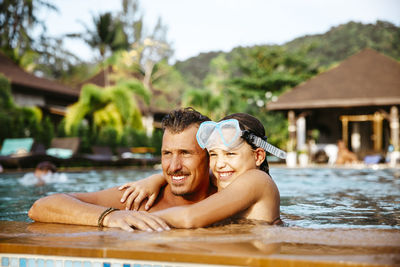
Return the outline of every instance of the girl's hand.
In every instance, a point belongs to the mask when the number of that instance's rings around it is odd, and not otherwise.
[[[120,190],[125,190],[121,199],[121,203],[125,203],[126,210],[132,209],[137,211],[142,204],[143,200],[148,199],[145,205],[145,211],[149,210],[154,203],[156,199],[161,188],[166,182],[162,174],[156,174],[141,180],[134,182],[130,182],[123,185],[118,188]]]

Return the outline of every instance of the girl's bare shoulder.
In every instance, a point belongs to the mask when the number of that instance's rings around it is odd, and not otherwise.
[[[268,184],[272,182],[272,178],[265,172],[261,170],[257,169],[251,169],[240,175],[237,180],[239,181],[249,183],[250,181],[252,185],[258,186],[261,184]]]

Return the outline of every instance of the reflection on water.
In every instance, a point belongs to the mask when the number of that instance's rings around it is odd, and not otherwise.
[[[400,229],[400,169],[380,169],[376,170],[370,169],[294,169],[272,168],[271,173],[278,186],[281,194],[281,212],[285,220],[289,225],[314,228],[351,227],[395,228]]]
[[[83,172],[67,173],[67,180],[62,183],[56,183],[46,184],[42,186],[25,186],[18,182],[24,175],[23,173],[15,174],[0,174],[0,220],[31,221],[27,215],[29,209],[34,202],[38,198],[56,193],[67,192],[92,192],[120,185],[129,181],[137,180],[156,172],[152,170],[138,170],[113,170],[95,171]]]
[[[278,186],[281,196],[281,211],[284,221],[290,226],[295,226],[307,228],[377,228],[400,229],[400,169],[382,169],[374,170],[370,168],[358,169],[315,168],[297,169],[277,168],[272,165],[271,174]],[[0,174],[1,183],[0,188],[0,220],[30,221],[27,215],[28,209],[37,198],[58,192],[96,191],[109,187],[120,185],[126,182],[139,179],[155,172],[151,170],[110,170],[106,171],[96,171],[68,173],[68,181],[64,183],[46,185],[41,187],[20,185],[17,181],[24,174]]]

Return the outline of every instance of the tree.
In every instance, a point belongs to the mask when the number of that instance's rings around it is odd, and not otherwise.
[[[7,78],[0,74],[0,142],[6,138],[11,138],[32,137],[37,141],[47,145],[49,144],[54,135],[54,128],[48,117],[43,118],[41,110],[36,107],[20,107],[15,104],[12,98],[11,93],[10,84]]]
[[[143,20],[138,0],[122,0],[122,11],[115,16],[108,12],[93,18],[94,30],[86,26],[86,34],[71,34],[70,37],[82,37],[92,47],[98,49],[102,61],[105,74],[105,85],[109,85],[107,65],[114,60],[109,61],[105,60],[114,53],[118,51],[127,51],[132,53],[127,54],[132,57],[131,61],[136,61],[135,71],[143,74],[143,83],[149,89],[151,85],[151,79],[155,65],[162,60],[167,59],[171,55],[172,51],[166,40],[166,35],[167,29],[159,19],[151,34],[147,35],[144,33]]]
[[[165,59],[155,64],[152,74],[151,79],[152,88],[156,91],[163,92],[158,94],[156,92],[153,96],[151,100],[151,104],[162,109],[167,110],[171,110],[181,105],[181,100],[182,96],[187,88],[187,85],[183,79],[182,75],[176,70],[173,66],[169,65],[166,59]]]
[[[124,31],[122,22],[114,18],[110,12],[106,12],[97,16],[92,16],[94,29],[86,26],[86,32],[82,34],[70,34],[69,37],[80,37],[92,47],[98,50],[103,67],[104,74],[104,83],[107,87],[109,85],[108,74],[108,70],[107,65],[105,61],[106,57],[110,56],[111,52],[116,51],[122,49],[128,49],[128,44],[127,37]]]
[[[101,14],[97,17],[93,15],[93,22],[94,30],[87,27],[87,31],[84,40],[93,48],[98,49],[102,62],[108,53],[120,49],[127,48],[128,46],[125,33],[123,31],[122,25],[120,21],[114,19],[110,12],[105,12],[107,13]]]
[[[143,14],[140,9],[139,0],[122,0],[122,10],[118,16],[123,25],[130,46],[129,53],[130,51],[131,61],[135,61],[140,70],[143,74],[143,82],[147,89],[151,87],[153,72],[157,63],[167,59],[171,56],[172,52],[170,45],[169,45],[166,37],[167,31],[167,27],[163,24],[161,19],[159,18],[154,28],[150,34],[146,34],[143,21]]]
[[[233,86],[227,86],[226,80],[231,76],[229,63],[226,59],[225,55],[221,54],[215,58],[210,62],[210,70],[208,76],[203,80],[204,85],[204,89],[193,89],[185,91],[184,100],[184,106],[192,106],[201,112],[216,120],[220,119],[228,114],[242,110],[245,106],[243,101],[243,97],[238,90],[234,90]]]
[[[77,135],[81,124],[85,121],[89,124],[90,129],[94,132],[98,132],[111,127],[115,130],[119,139],[122,135],[125,127],[131,127],[137,129],[142,129],[141,114],[138,105],[135,100],[134,95],[139,95],[143,97],[145,101],[149,101],[150,95],[140,82],[132,79],[130,80],[121,80],[114,86],[102,88],[92,84],[88,84],[83,87],[78,102],[68,107],[65,122],[65,130],[68,135]]]
[[[305,54],[298,52],[294,53],[290,53],[283,48],[275,46],[270,47],[266,46],[256,46],[249,49],[239,48],[232,54],[233,59],[232,62],[233,68],[232,73],[236,74],[230,79],[229,83],[237,87],[242,90],[250,90],[264,94],[268,91],[278,94],[287,88],[291,88],[314,75],[317,74],[317,69],[313,67],[310,60],[306,58]]]
[[[52,4],[47,1],[41,0],[3,0],[0,5],[0,50],[25,70],[29,72],[35,72],[37,75],[45,77],[65,80],[69,73],[74,72],[74,65],[80,65],[80,73],[88,73],[82,69],[82,62],[74,55],[63,48],[63,38],[46,36],[46,27],[43,21],[38,18],[37,11],[45,8],[57,12],[57,8]],[[35,31],[35,39],[31,34]]]
[[[37,26],[41,26],[42,29],[41,34],[43,35],[45,31],[45,25],[37,16],[37,11],[42,8],[47,8],[54,11],[57,10],[55,6],[43,0],[3,0],[0,6],[0,47],[6,54],[16,62],[18,62],[25,52],[35,50],[36,43],[32,36],[32,32]]]
[[[140,7],[139,0],[122,0],[122,10],[118,16],[124,26],[124,30],[127,36],[129,45],[139,41],[143,39],[143,15],[141,11],[140,12]]]

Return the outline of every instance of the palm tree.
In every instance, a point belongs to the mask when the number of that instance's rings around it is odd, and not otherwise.
[[[113,20],[111,12],[105,12],[107,13],[101,14],[97,17],[93,15],[93,24],[96,28],[93,30],[87,29],[87,36],[85,40],[92,48],[97,48],[99,52],[102,59],[104,59],[106,52],[111,49],[115,38],[116,32],[115,24]]]
[[[83,34],[71,34],[67,36],[72,37],[77,37],[82,38],[93,48],[97,49],[100,55],[101,61],[103,65],[105,84],[107,86],[109,85],[108,72],[107,64],[105,60],[109,53],[115,51],[122,49],[127,49],[129,46],[126,33],[124,31],[124,27],[122,22],[114,18],[110,12],[106,12],[97,16],[92,16],[94,29],[89,28],[85,25],[87,31]]]
[[[36,12],[43,7],[57,12],[57,8],[53,5],[44,0],[2,0],[0,6],[0,49],[17,63],[20,64],[20,58],[28,51],[35,50],[36,41],[32,38],[31,33],[35,28],[37,26],[41,26],[42,30],[41,34],[45,33],[45,23],[39,19]],[[36,40],[41,40],[42,38],[37,38]]]
[[[131,127],[137,129],[142,129],[141,113],[138,105],[133,95],[140,95],[148,103],[150,99],[150,94],[140,81],[132,79],[128,80],[123,80],[119,82],[114,86],[102,88],[92,84],[87,84],[82,89],[79,101],[68,107],[66,117],[65,130],[68,135],[75,135],[79,126],[84,120],[88,121],[92,128],[101,129],[105,127],[113,127],[117,132],[119,137],[121,137],[124,127]]]

